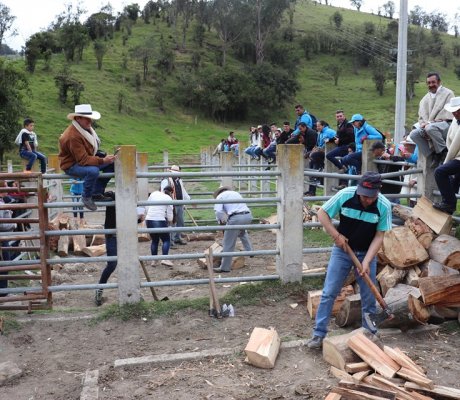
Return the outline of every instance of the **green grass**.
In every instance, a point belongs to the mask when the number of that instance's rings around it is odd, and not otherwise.
[[[1,311],[0,312],[0,316],[3,320],[3,335],[7,335],[12,332],[20,330],[21,326],[19,322],[16,319],[16,318],[15,314],[11,312]]]

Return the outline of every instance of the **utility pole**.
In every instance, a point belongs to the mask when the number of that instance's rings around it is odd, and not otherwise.
[[[397,66],[396,89],[395,123],[394,140],[395,143],[399,143],[402,139],[405,132],[406,106],[406,94],[407,72],[407,41],[408,19],[408,7],[407,0],[400,0],[399,26],[398,31],[398,43]]]

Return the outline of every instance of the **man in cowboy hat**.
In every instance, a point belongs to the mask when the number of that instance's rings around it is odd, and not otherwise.
[[[172,177],[164,178],[161,182],[161,190],[163,191],[165,187],[169,186],[173,188],[172,197],[173,200],[190,200],[190,197],[185,188],[182,179],[178,176],[176,174],[180,173],[181,169],[179,165],[172,165],[169,170],[173,175]],[[175,222],[174,226],[179,227],[184,227],[184,205],[174,205]],[[181,238],[181,232],[172,232],[171,243],[185,245],[188,243]]]
[[[366,172],[361,178],[357,187],[349,187],[342,190],[325,203],[318,212],[318,218],[325,230],[334,240],[334,245],[328,265],[324,286],[319,307],[316,315],[313,336],[307,343],[307,347],[314,349],[321,349],[323,340],[327,333],[327,329],[333,305],[353,264],[350,256],[345,247],[346,242],[362,263],[363,271],[362,275],[367,274],[375,283],[376,271],[376,255],[383,242],[384,232],[391,229],[392,224],[391,203],[379,192],[382,185],[382,180],[380,174],[373,172]],[[362,313],[376,313],[376,303],[375,298],[370,289],[363,279],[358,275],[357,280],[360,287]],[[338,213],[340,217],[340,222],[337,229],[331,221]],[[368,326],[363,317],[362,326],[375,334],[375,328]]]
[[[446,140],[447,152],[446,157],[443,164],[435,169],[435,179],[442,196],[442,202],[433,204],[433,207],[449,214],[453,214],[456,209],[457,200],[456,198],[460,185],[460,97],[450,98],[450,102],[444,106],[445,110],[453,114],[454,119],[449,129]]]
[[[246,225],[252,223],[252,215],[250,210],[244,202],[239,203],[215,204],[214,207],[217,221],[222,225]],[[252,246],[247,230],[225,230],[223,241],[223,252],[232,252],[234,251],[237,239],[239,237],[243,245],[245,251],[252,251]],[[213,197],[217,200],[243,200],[241,195],[228,186],[221,186],[214,192]],[[217,268],[214,268],[214,272],[221,272],[226,273],[231,272],[231,265],[232,257],[222,257],[221,265]]]
[[[84,184],[82,196],[82,201],[85,207],[92,211],[98,209],[93,201],[110,201],[111,199],[103,195],[106,186],[110,178],[104,178],[98,179],[100,171],[107,172],[114,172],[114,165],[115,155],[107,155],[99,150],[100,140],[92,126],[92,121],[99,120],[101,116],[99,112],[93,111],[90,104],[75,105],[75,112],[67,115],[67,118],[72,122],[59,138],[59,145],[60,149],[59,154],[60,167],[66,174],[84,179]]]

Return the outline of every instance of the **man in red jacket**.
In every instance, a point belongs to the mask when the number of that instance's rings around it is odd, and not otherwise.
[[[90,104],[75,105],[75,112],[67,115],[67,118],[72,122],[59,138],[59,144],[60,150],[59,154],[60,168],[67,174],[73,176],[82,178],[84,182],[82,197],[82,201],[85,207],[92,211],[98,209],[93,201],[111,201],[111,199],[103,195],[106,186],[110,178],[104,178],[98,179],[100,171],[107,172],[114,172],[114,167],[115,155],[107,155],[99,150],[100,140],[92,126],[92,121],[100,119],[101,116],[99,112],[93,111]]]

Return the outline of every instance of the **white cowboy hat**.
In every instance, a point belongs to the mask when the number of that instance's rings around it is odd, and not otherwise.
[[[79,105],[75,105],[75,111],[74,113],[70,113],[67,115],[67,119],[72,120],[76,117],[78,116],[92,119],[93,120],[98,120],[101,118],[101,114],[97,111],[93,111],[91,105],[89,104],[81,104]]]
[[[450,112],[455,112],[460,109],[460,97],[453,97],[455,98],[451,98],[449,103],[444,106],[444,109]]]
[[[180,172],[180,167],[176,165],[172,165],[169,169],[169,171],[174,172]]]

